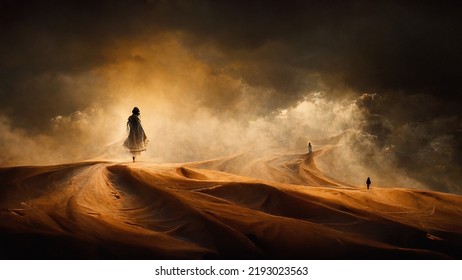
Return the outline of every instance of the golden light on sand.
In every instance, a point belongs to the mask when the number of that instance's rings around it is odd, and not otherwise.
[[[235,258],[307,259],[432,258],[461,257],[454,248],[459,244],[462,228],[456,221],[461,220],[461,196],[426,191],[398,188],[381,188],[375,185],[369,190],[362,186],[354,186],[325,175],[315,165],[317,158],[329,153],[329,147],[319,147],[313,154],[274,152],[259,156],[249,153],[207,161],[178,164],[87,162],[45,167],[16,167],[0,169],[2,181],[1,223],[5,233],[2,240],[4,256],[39,256],[43,258],[69,257],[78,258],[160,258],[174,259]],[[40,239],[41,250],[25,245]]]
[[[457,4],[421,3],[339,1],[335,6],[323,1],[188,1],[180,0],[158,1],[18,1],[0,1],[0,40],[0,113],[0,256],[7,258],[243,258],[460,258],[461,239],[462,123],[460,100],[461,61],[460,10]],[[371,190],[365,189],[366,177],[372,179]],[[130,116],[134,106],[141,111]]]

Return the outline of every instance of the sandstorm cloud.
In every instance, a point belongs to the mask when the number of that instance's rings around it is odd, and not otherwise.
[[[124,137],[126,120],[133,106],[140,106],[143,122],[151,141],[148,156],[159,161],[180,161],[199,160],[236,153],[257,143],[261,146],[303,149],[306,141],[344,135],[343,143],[347,148],[336,150],[352,166],[374,172],[383,178],[395,173],[415,179],[427,187],[460,193],[461,151],[460,81],[462,77],[461,10],[452,0],[429,3],[393,1],[207,1],[1,1],[0,8],[0,61],[0,122],[3,165],[26,164],[45,164],[95,158],[112,151]]]

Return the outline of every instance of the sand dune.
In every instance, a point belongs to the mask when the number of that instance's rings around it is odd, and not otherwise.
[[[373,187],[369,192],[362,186],[354,186],[327,176],[316,167],[315,159],[327,152],[327,148],[311,155],[274,152],[261,157],[248,153],[209,161],[180,164],[89,162],[52,166],[10,167],[0,168],[0,257],[6,259],[78,258],[133,259],[147,258],[188,259],[245,259],[249,258],[292,259],[380,259],[461,258],[462,254],[458,249],[462,244],[462,196],[414,189]]]

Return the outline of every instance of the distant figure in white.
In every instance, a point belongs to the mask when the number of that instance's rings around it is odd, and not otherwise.
[[[140,110],[135,106],[132,111],[132,115],[128,119],[127,125],[127,129],[129,132],[128,138],[124,141],[123,146],[129,150],[133,157],[133,162],[135,162],[135,158],[141,153],[139,152],[145,151],[148,141],[147,137],[142,127],[140,117],[139,119],[140,114]]]
[[[312,146],[310,141],[308,144],[308,153],[311,154],[312,152]]]

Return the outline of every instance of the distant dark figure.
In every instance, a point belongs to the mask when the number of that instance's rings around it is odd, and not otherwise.
[[[312,152],[312,146],[310,141],[308,144],[308,153],[311,154]]]
[[[145,151],[148,141],[145,133],[141,125],[140,117],[140,110],[135,106],[132,111],[132,115],[128,118],[127,127],[129,131],[128,138],[124,141],[123,146],[128,149],[131,153],[133,157],[133,162],[135,162],[135,157],[139,155],[141,151]]]
[[[366,181],[367,189],[369,190],[371,182],[370,178],[368,177]]]

